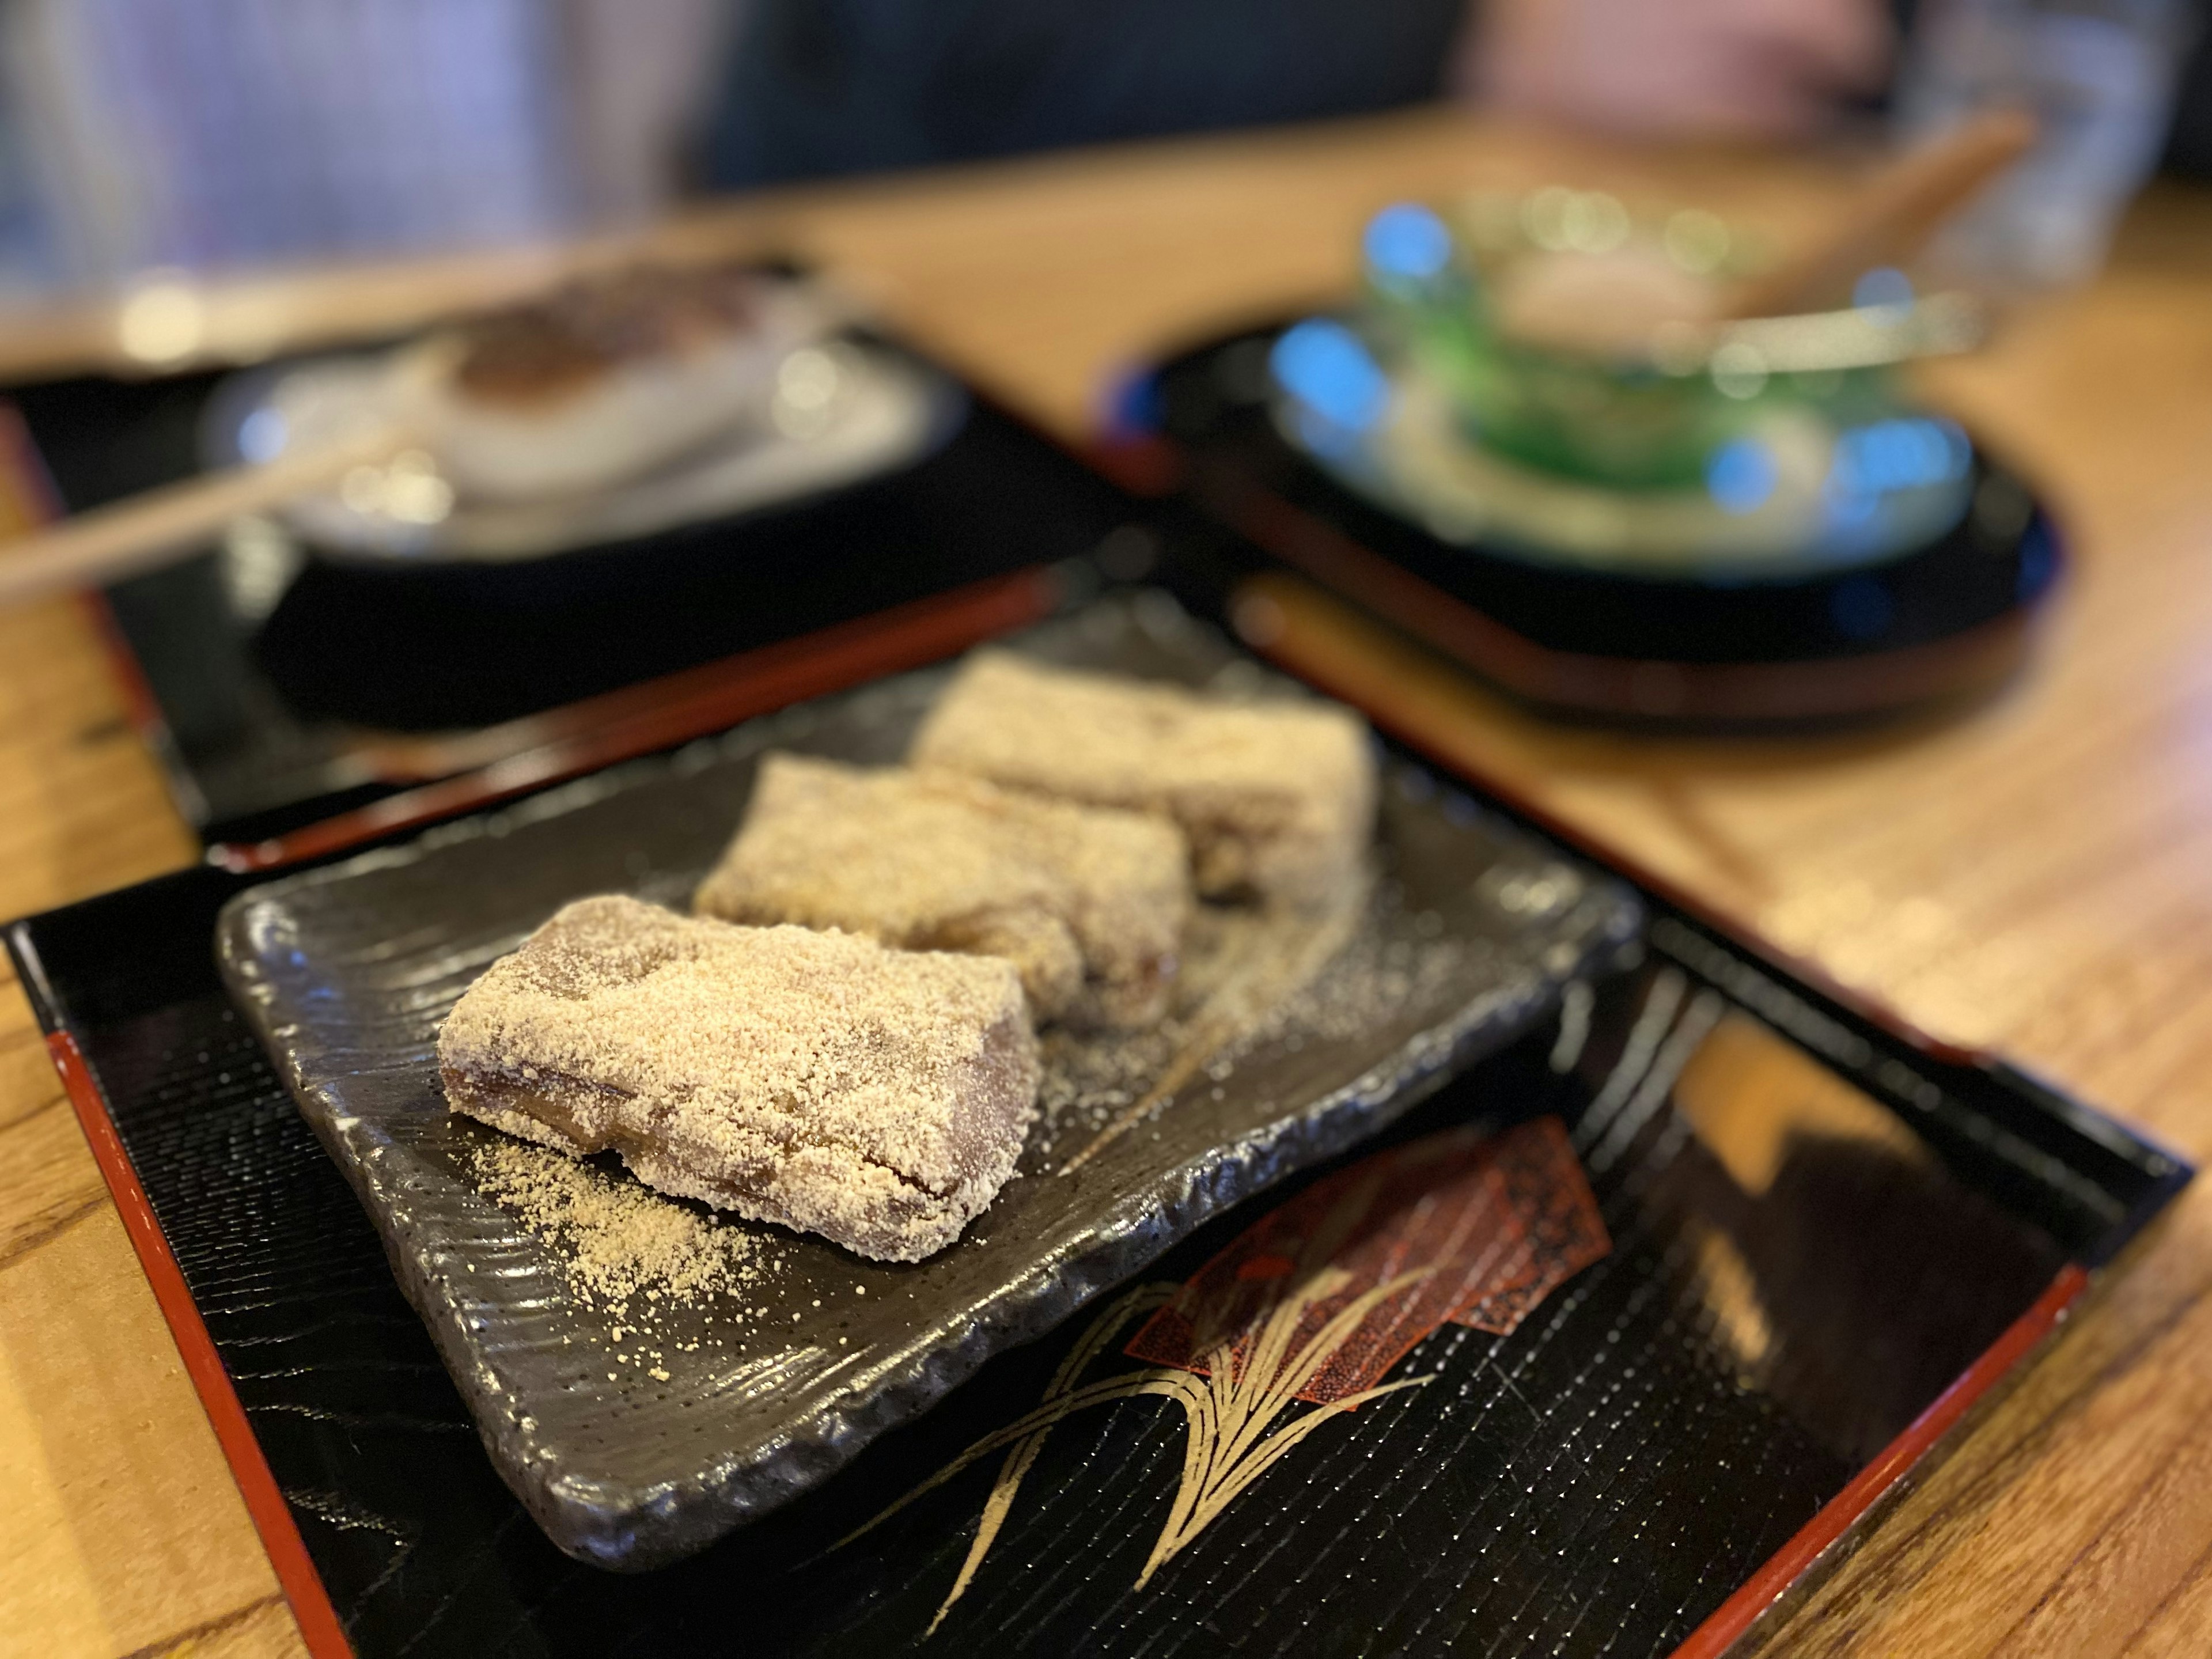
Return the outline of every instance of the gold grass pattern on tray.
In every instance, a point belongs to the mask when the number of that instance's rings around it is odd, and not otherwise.
[[[1544,1117],[1492,1136],[1470,1127],[1446,1131],[1381,1153],[1318,1183],[1256,1222],[1184,1285],[1145,1284],[1124,1294],[1098,1316],[1065,1357],[1036,1407],[971,1445],[939,1471],[838,1543],[849,1543],[994,1450],[1007,1448],[963,1566],[929,1629],[933,1633],[975,1578],[1054,1425],[1091,1406],[1163,1395],[1183,1407],[1185,1460],[1166,1521],[1135,1583],[1140,1589],[1257,1479],[1329,1419],[1386,1395],[1426,1383],[1429,1376],[1378,1381],[1419,1341],[1447,1321],[1507,1334],[1554,1288],[1611,1249],[1595,1203],[1558,1120]],[[1125,1352],[1165,1363],[1085,1384],[1081,1376],[1139,1318],[1146,1321]],[[1277,1425],[1298,1401],[1317,1408]],[[1384,1263],[1417,1263],[1384,1279]]]

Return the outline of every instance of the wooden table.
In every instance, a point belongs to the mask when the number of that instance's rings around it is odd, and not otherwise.
[[[1931,391],[2042,479],[2073,532],[2078,565],[2037,669],[1998,700],[1963,717],[1828,742],[1648,742],[1545,727],[1380,635],[1316,605],[1293,619],[1346,675],[1388,672],[1414,684],[1466,756],[1783,943],[1947,1034],[1996,1044],[2201,1159],[2212,1152],[2212,198],[2162,185],[2138,208],[2102,281],[2021,313],[1995,349],[1929,375]],[[1832,201],[1840,168],[1711,155],[1626,154],[1431,111],[1342,126],[1031,161],[951,175],[786,193],[688,221],[660,234],[675,247],[783,242],[850,275],[912,332],[1062,431],[1080,433],[1111,373],[1154,349],[1255,313],[1344,289],[1363,216],[1391,198],[1558,178],[1702,199],[1788,234]],[[2212,1650],[2212,1181],[2140,1243],[2028,1376],[1787,1628],[1788,1651],[1819,1655],[2201,1655]],[[94,1655],[297,1652],[297,1635],[15,988],[0,987],[0,1652]],[[0,914],[48,907],[176,867],[194,855],[77,614],[57,604],[0,616]],[[210,296],[197,337],[218,347],[395,323],[537,280],[567,256],[539,252],[262,283]],[[115,315],[95,308],[0,331],[0,374],[112,350]]]

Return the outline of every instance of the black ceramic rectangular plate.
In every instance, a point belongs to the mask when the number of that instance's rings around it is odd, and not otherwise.
[[[921,1413],[1000,1348],[1036,1336],[1139,1269],[1218,1210],[1379,1130],[1455,1072],[1540,1018],[1565,983],[1614,958],[1636,935],[1641,911],[1627,891],[1404,769],[1383,791],[1375,890],[1355,931],[1283,1023],[1217,1062],[1077,1169],[1068,1162],[1115,1114],[1103,1096],[1043,1114],[1015,1180],[957,1245],[912,1267],[868,1262],[817,1239],[726,1220],[757,1240],[763,1274],[742,1299],[600,1310],[574,1295],[557,1255],[481,1188],[471,1162],[496,1135],[446,1111],[432,1051],[445,1011],[481,970],[571,898],[617,890],[681,905],[739,822],[757,755],[777,745],[879,764],[898,759],[946,671],[895,678],[426,836],[420,842],[267,884],[231,901],[218,927],[219,956],[236,1000],[381,1232],[398,1280],[429,1328],[503,1476],[562,1549],[612,1567],[652,1567],[690,1553],[824,1478],[884,1430]],[[1021,639],[1019,649],[1133,675],[1263,692],[1259,669],[1158,591],[1103,601]]]

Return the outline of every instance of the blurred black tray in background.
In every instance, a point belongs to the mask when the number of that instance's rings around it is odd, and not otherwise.
[[[2028,659],[2035,621],[2063,576],[2063,541],[2028,486],[1975,445],[1972,510],[1936,540],[1875,564],[1820,568],[1802,574],[1717,574],[1700,580],[1600,569],[1482,544],[1455,544],[1359,497],[1286,441],[1272,418],[1269,349],[1289,319],[1206,341],[1171,355],[1126,386],[1105,447],[1131,477],[1182,492],[1261,548],[1542,712],[1644,724],[1749,728],[1820,725],[1969,701],[1998,688]]]
[[[896,471],[788,506],[526,562],[395,568],[311,559],[264,593],[265,578],[219,550],[106,591],[113,642],[140,690],[139,722],[166,762],[179,807],[207,842],[258,841],[545,741],[534,718],[689,670],[694,678],[644,702],[708,705],[669,742],[757,711],[744,693],[749,654],[915,601],[933,604],[943,653],[1039,613],[1034,598],[989,587],[994,580],[1090,552],[1129,519],[1124,498],[1005,410],[971,392],[957,427],[941,447]],[[210,371],[137,381],[87,377],[9,388],[63,503],[77,511],[188,476],[200,468],[202,413],[225,374]],[[585,725],[637,712],[620,706],[579,712]]]

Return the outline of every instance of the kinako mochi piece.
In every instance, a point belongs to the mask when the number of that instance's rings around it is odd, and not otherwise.
[[[1149,811],[1171,817],[1188,837],[1197,890],[1209,897],[1255,896],[1299,905],[1323,904],[1354,880],[1370,835],[1375,808],[1375,772],[1364,723],[1347,708],[1316,701],[1229,702],[1176,687],[1048,666],[1001,650],[974,653],[927,719],[910,752],[912,763],[963,771],[1007,787],[1098,805]]]
[[[1001,956],[1015,964],[1036,1018],[1092,1026],[1133,1027],[1155,1022],[1164,1011],[1189,904],[1185,842],[1173,824],[1144,814],[1091,808],[1012,793],[959,774],[858,768],[808,757],[773,753],[763,758],[741,830],[694,898],[696,910],[733,922],[842,928],[896,947]]]
[[[614,1147],[641,1181],[660,1190],[823,1236],[865,1256],[917,1261],[952,1243],[1011,1175],[1033,1111],[1041,1071],[1019,982],[1010,963],[986,957],[892,951],[860,936],[790,927],[752,928],[681,915],[625,896],[603,896],[570,903],[469,988],[447,1018],[437,1047],[442,1081],[453,1109],[574,1156]]]
[[[643,264],[582,277],[543,299],[496,312],[399,352],[392,390],[406,405],[402,413],[430,434],[442,469],[464,495],[494,501],[530,500],[614,487],[644,475],[769,408],[780,365],[818,331],[820,305],[797,286],[729,264],[688,269]]]

